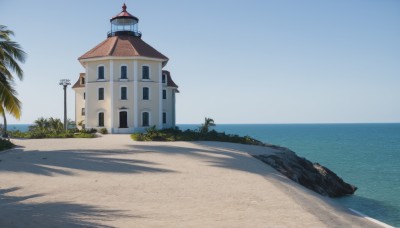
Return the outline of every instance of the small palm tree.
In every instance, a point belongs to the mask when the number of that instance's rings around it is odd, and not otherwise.
[[[18,62],[24,63],[26,58],[26,53],[22,49],[18,43],[12,41],[10,37],[14,35],[13,31],[9,30],[6,26],[0,24],[0,113],[3,117],[4,121],[3,136],[6,136],[7,126],[6,115],[6,111],[12,115],[16,118],[19,119],[21,115],[21,103],[18,99],[16,90],[14,88],[14,77],[12,72],[16,73],[17,77],[21,80],[23,79],[23,71],[20,66]]]
[[[64,130],[63,124],[60,119],[56,118],[56,119],[51,117],[47,120],[49,128],[48,130],[54,133],[58,134]]]
[[[209,132],[211,127],[212,127],[216,126],[213,119],[209,118],[206,117],[205,120],[204,124],[201,125],[199,130],[201,134],[205,134]]]
[[[48,132],[50,127],[50,124],[48,120],[42,117],[34,121],[34,125],[30,127],[30,130],[40,133],[44,134]]]

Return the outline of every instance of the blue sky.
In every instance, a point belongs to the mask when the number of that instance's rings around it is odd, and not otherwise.
[[[340,0],[332,1],[310,0],[285,0],[219,1],[145,0],[126,1],[118,0],[53,1],[47,0],[0,0],[0,24],[4,24],[16,33],[15,40],[20,43],[29,56],[24,66],[25,80],[16,84],[23,104],[23,115],[20,121],[9,118],[9,123],[30,123],[41,116],[63,118],[63,92],[58,83],[61,78],[70,78],[74,83],[80,73],[85,71],[76,59],[105,39],[109,28],[109,19],[121,11],[122,4],[126,2],[128,11],[139,18],[139,28],[145,41],[170,58],[169,64],[164,68],[170,71],[181,92],[177,99],[177,123],[201,123],[204,117],[212,117],[217,123],[305,123],[400,122],[400,0]],[[71,88],[68,92],[68,116],[74,119],[74,94]]]

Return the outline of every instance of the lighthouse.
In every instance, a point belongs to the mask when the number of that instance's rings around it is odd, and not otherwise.
[[[79,61],[86,71],[80,74],[73,88],[75,92],[75,119],[77,124],[96,129],[106,128],[112,134],[142,132],[148,127],[155,126],[159,129],[175,127],[176,121],[175,105],[176,101],[176,93],[179,93],[178,87],[172,79],[170,72],[164,69],[169,59],[160,52],[142,40],[142,33],[138,30],[139,24],[139,18],[129,13],[125,4],[124,4],[120,13],[110,19],[110,29],[105,40],[78,58]]]

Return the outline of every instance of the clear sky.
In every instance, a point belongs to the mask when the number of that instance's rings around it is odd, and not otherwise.
[[[25,79],[16,86],[23,104],[23,115],[20,121],[9,118],[9,123],[31,123],[40,116],[63,118],[63,92],[58,83],[61,78],[68,78],[74,83],[84,69],[76,59],[105,39],[110,26],[109,19],[120,12],[122,4],[126,2],[128,11],[139,18],[139,29],[143,34],[142,39],[171,59],[165,69],[170,71],[181,92],[177,97],[177,123],[201,123],[205,117],[212,117],[217,123],[328,123],[369,122],[400,122],[400,0],[337,0],[333,1],[311,0],[254,0],[248,1],[216,0],[189,1],[175,0],[70,0],[66,1],[34,0],[0,0],[0,23],[9,27],[17,35],[13,38],[20,43],[29,56],[24,66]],[[68,116],[74,119],[74,91],[68,89]]]

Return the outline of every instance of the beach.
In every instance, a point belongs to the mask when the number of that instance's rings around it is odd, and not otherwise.
[[[0,227],[65,227],[80,226],[113,227],[381,227],[376,224],[325,197],[319,195],[291,181],[267,165],[250,156],[256,154],[267,154],[273,152],[271,148],[218,142],[133,142],[128,135],[105,135],[94,139],[63,139],[13,140],[17,148],[0,153]]]

